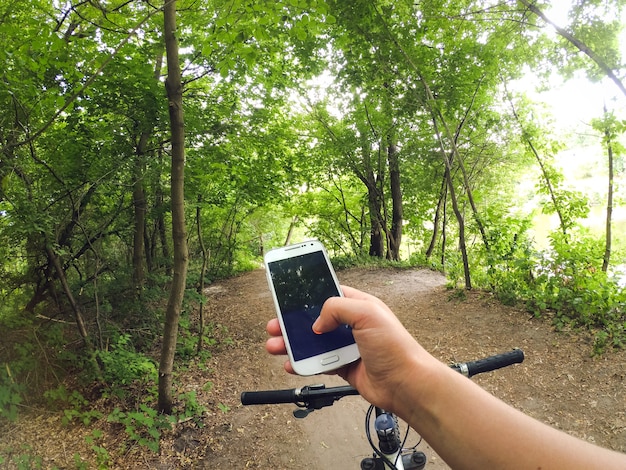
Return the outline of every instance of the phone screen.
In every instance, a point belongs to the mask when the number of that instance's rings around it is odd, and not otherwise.
[[[344,325],[331,332],[320,335],[314,334],[311,327],[319,315],[323,304],[330,297],[340,295],[322,251],[317,251],[310,253],[268,263],[268,267],[282,316],[294,360],[298,361],[322,354],[355,343],[350,326]]]

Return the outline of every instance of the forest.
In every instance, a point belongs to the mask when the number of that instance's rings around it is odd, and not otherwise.
[[[326,245],[337,268],[358,265],[424,266],[444,273],[451,291],[490,291],[502,304],[519,306],[536,317],[549,315],[556,329],[582,329],[594,335],[590,355],[626,347],[626,292],[623,281],[626,247],[615,215],[623,201],[624,147],[625,66],[621,54],[623,0],[572,1],[560,23],[550,17],[555,2],[522,0],[275,0],[166,0],[158,3],[132,0],[0,1],[0,104],[0,306],[0,421],[15,421],[25,406],[61,406],[69,422],[94,419],[82,391],[94,385],[112,395],[131,392],[139,383],[152,399],[134,415],[117,410],[108,417],[121,423],[150,421],[151,437],[128,436],[147,446],[158,446],[158,420],[199,409],[193,395],[177,395],[175,364],[210,355],[212,345],[227,333],[205,313],[205,289],[216,281],[258,268],[267,249],[307,238],[317,238]],[[557,133],[548,111],[525,91],[548,89],[555,76],[561,81],[583,76],[614,91],[616,99],[596,105],[604,113],[587,118],[585,137]],[[567,178],[557,155],[582,143],[601,148],[601,154],[588,157],[592,175],[601,177],[601,197],[589,197]],[[539,245],[535,223],[539,215],[555,222]],[[592,230],[584,222],[593,208],[603,212],[600,230]],[[520,198],[522,176],[532,181],[530,193]],[[184,413],[175,404],[188,403]]]

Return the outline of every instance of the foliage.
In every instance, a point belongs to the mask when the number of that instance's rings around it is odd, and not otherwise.
[[[18,412],[18,407],[22,401],[22,395],[24,391],[23,387],[16,383],[12,376],[8,362],[5,366],[4,370],[0,369],[0,418],[4,418],[13,421],[17,418]]]
[[[148,448],[154,452],[158,452],[159,448],[159,439],[163,431],[171,428],[173,417],[161,414],[155,409],[145,404],[141,404],[138,410],[134,411],[123,412],[119,408],[115,408],[109,415],[107,419],[110,422],[122,424],[126,433],[129,437],[133,441]]]
[[[123,425],[126,433],[130,439],[138,444],[146,447],[154,452],[158,452],[159,448],[159,441],[162,433],[167,430],[171,429],[173,424],[179,421],[201,416],[205,409],[203,405],[199,404],[195,391],[191,391],[178,395],[179,405],[174,411],[173,415],[165,415],[160,413],[153,407],[145,403],[140,403],[136,410],[123,411],[119,408],[115,408],[107,417],[107,421]]]
[[[96,465],[98,470],[105,470],[109,468],[110,455],[106,448],[97,444],[97,441],[103,437],[103,432],[98,429],[94,429],[90,435],[85,436],[85,442],[90,446],[96,457]]]
[[[116,387],[129,385],[136,381],[144,383],[157,380],[157,368],[154,360],[136,351],[131,342],[131,336],[128,334],[123,334],[118,337],[115,343],[110,346],[109,350],[99,350],[97,353],[97,358],[102,365],[103,379],[112,387]]]
[[[42,457],[32,454],[32,448],[29,446],[23,446],[20,449],[15,451],[16,455],[12,456],[8,463],[13,463],[18,470],[29,470],[40,469],[44,468],[43,465],[43,461]],[[0,457],[0,464],[3,463],[3,457]]]
[[[101,419],[103,416],[100,411],[91,408],[91,404],[81,393],[76,390],[69,391],[64,385],[60,385],[55,389],[51,389],[43,393],[51,406],[63,408],[63,413],[62,424],[67,425],[75,421],[79,422],[86,426],[90,425],[94,421]]]
[[[511,252],[507,260],[489,273],[489,280],[499,299],[507,304],[524,303],[529,311],[538,316],[542,315],[546,312],[553,312],[553,320],[557,329],[568,327],[582,327],[596,332],[595,352],[600,352],[607,347],[626,347],[626,289],[615,280],[601,270],[603,247],[601,242],[587,235],[583,230],[579,229],[574,236],[564,236],[561,232],[552,233],[550,249],[543,252],[533,251],[529,245],[524,245]]]

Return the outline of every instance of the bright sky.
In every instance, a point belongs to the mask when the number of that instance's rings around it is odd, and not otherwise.
[[[591,134],[590,121],[602,116],[604,105],[622,119],[626,119],[626,98],[612,81],[607,78],[598,83],[592,83],[581,72],[577,77],[564,82],[562,78],[555,76],[549,91],[537,93],[533,90],[534,84],[539,82],[530,73],[527,80],[517,85],[535,101],[544,102],[553,115],[555,131],[563,137],[571,133],[578,134]],[[560,153],[558,157],[562,164],[562,168],[569,182],[572,177],[576,182],[576,189],[588,194],[599,194],[604,198],[606,182],[606,171],[604,167],[604,154],[599,142],[597,146],[580,148],[575,139],[564,139],[570,144],[570,148]],[[572,0],[552,0],[552,8],[545,11],[547,17],[556,24],[565,27],[568,22],[567,14]],[[598,227],[600,234],[604,226],[604,205],[593,207],[587,222],[588,226]],[[547,232],[550,225],[552,230],[557,226],[557,221],[553,220],[549,224],[547,215],[544,221],[538,223],[539,231],[537,238],[542,239],[543,230]],[[626,220],[626,208],[618,204],[614,209],[613,221]],[[622,55],[626,58],[626,30],[622,35]],[[545,32],[554,31],[551,25],[546,25]],[[583,173],[587,176],[583,181],[579,179]],[[534,186],[534,180],[527,184]]]
[[[540,95],[536,95],[538,99],[547,103],[552,108],[559,127],[564,129],[581,126],[581,123],[588,123],[592,118],[601,117],[605,103],[608,110],[623,118],[626,118],[626,98],[612,81],[607,78],[598,83],[592,83],[581,75],[564,83],[560,83],[560,79],[555,78],[555,85],[551,90]],[[546,16],[557,25],[566,26],[568,21],[567,14],[572,2],[571,0],[552,0],[552,7],[546,11]],[[622,54],[626,57],[626,28],[622,35]],[[548,24],[546,30],[553,29]]]

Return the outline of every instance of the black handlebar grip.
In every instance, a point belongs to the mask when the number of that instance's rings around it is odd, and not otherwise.
[[[241,404],[246,405],[272,404],[289,403],[295,403],[298,401],[296,391],[296,389],[286,389],[282,390],[275,390],[257,391],[241,392]]]
[[[524,352],[520,349],[514,349],[514,350],[475,361],[466,363],[467,371],[467,376],[471,377],[478,374],[493,371],[517,363],[523,362],[524,358]]]

